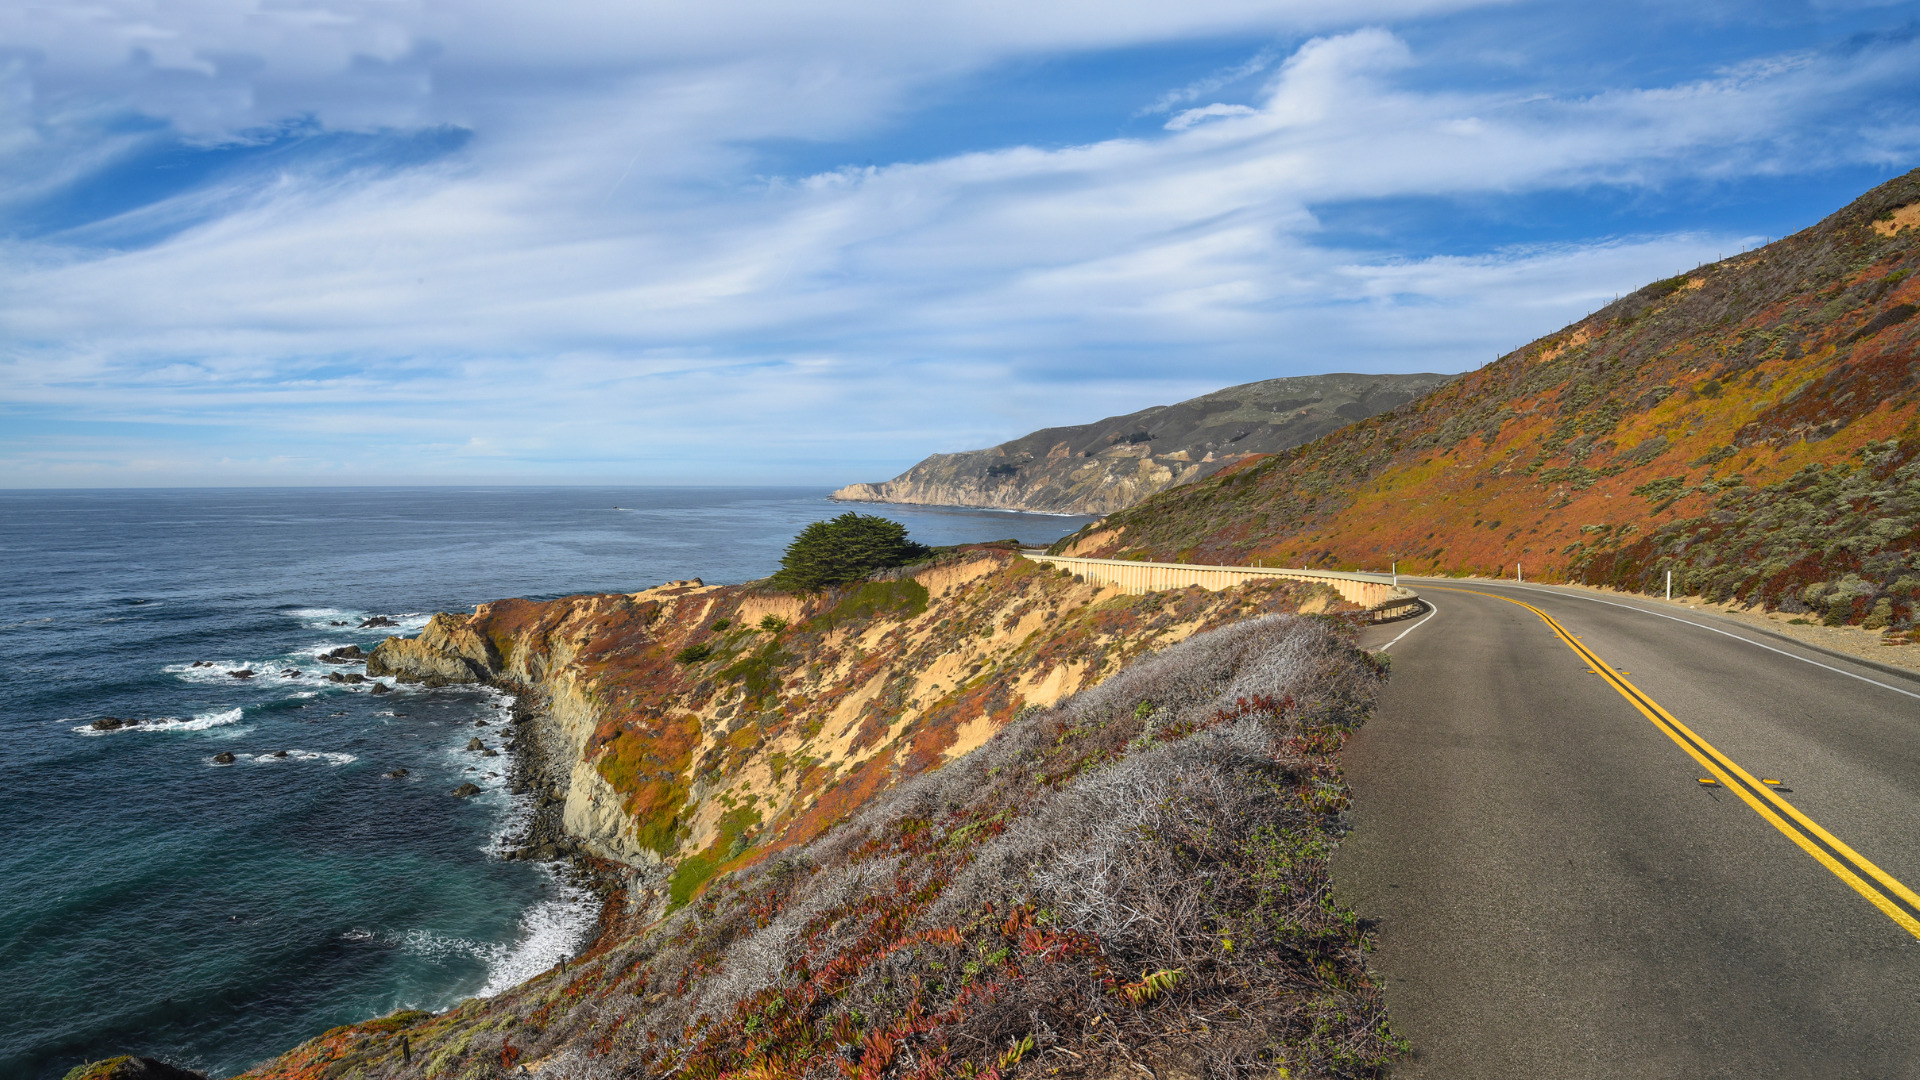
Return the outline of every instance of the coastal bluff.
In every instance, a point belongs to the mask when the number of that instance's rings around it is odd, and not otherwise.
[[[987,449],[932,455],[890,481],[847,485],[832,495],[844,501],[976,507],[1067,514],[1108,514],[1125,508],[1162,491],[1208,477],[1238,462],[1300,446],[1351,423],[1403,406],[1452,378],[1436,374],[1331,374],[1271,379],[1230,387],[1172,405],[1155,407],[1086,424],[1044,429]]]
[[[552,744],[564,747],[564,830],[581,849],[636,870],[632,908],[657,911],[691,898],[709,879],[811,839],[883,790],[976,748],[1028,706],[1045,706],[1086,688],[1137,656],[1214,627],[1260,614],[1351,609],[1324,585],[1278,581],[1218,592],[1130,595],[1033,562],[1004,547],[982,546],[947,555],[895,575],[809,596],[774,592],[759,584],[720,587],[681,581],[637,592],[483,603],[470,615],[438,613],[416,638],[389,637],[369,657],[368,672],[429,685],[488,684],[524,695]]]

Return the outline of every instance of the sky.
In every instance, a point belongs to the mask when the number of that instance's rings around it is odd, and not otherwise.
[[[703,0],[0,0],[0,487],[474,483],[840,483],[886,479],[922,458],[1267,378],[1324,372],[1467,371],[1649,282],[1812,224],[1877,183],[1920,165],[1920,3],[1195,0]]]

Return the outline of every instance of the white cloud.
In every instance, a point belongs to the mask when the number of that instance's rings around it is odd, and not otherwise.
[[[1052,149],[1018,147],[788,179],[754,179],[751,139],[847,137],[897,107],[898,89],[936,69],[1005,54],[1330,19],[1329,9],[1228,3],[1172,15],[1173,5],[1008,7],[1005,20],[963,18],[958,8],[820,8],[816,25],[781,5],[726,5],[695,18],[660,6],[603,25],[589,8],[478,5],[454,27],[438,7],[372,3],[269,11],[207,3],[193,25],[166,33],[65,7],[43,19],[40,80],[60,93],[96,78],[187,80],[175,120],[213,132],[284,114],[262,101],[317,101],[350,123],[463,122],[477,131],[469,150],[438,165],[400,173],[286,174],[270,186],[200,189],[185,197],[223,212],[157,246],[105,253],[16,241],[0,243],[0,378],[13,407],[179,428],[180,438],[0,452],[21,483],[118,476],[192,478],[197,467],[239,476],[489,475],[765,479],[873,478],[930,449],[955,449],[1270,375],[1335,370],[1459,370],[1586,312],[1609,295],[1698,260],[1726,239],[1693,234],[1488,252],[1471,258],[1361,258],[1326,239],[1311,208],[1332,201],[1688,182],[1695,178],[1914,153],[1911,109],[1849,128],[1851,103],[1912,90],[1915,47],[1897,43],[1848,57],[1788,56],[1680,85],[1570,97],[1415,87],[1421,57],[1383,28],[1329,34],[1300,45],[1249,103],[1186,109],[1161,134]],[[136,44],[154,59],[123,71]]]

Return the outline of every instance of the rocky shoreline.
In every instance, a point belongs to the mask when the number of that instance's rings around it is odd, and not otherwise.
[[[584,952],[592,953],[609,933],[638,917],[647,922],[664,913],[666,894],[664,877],[592,854],[564,829],[564,809],[572,774],[571,746],[548,710],[544,696],[537,688],[504,680],[492,680],[493,687],[511,695],[510,715],[500,747],[509,753],[509,791],[532,799],[533,809],[523,832],[500,841],[501,858],[554,863],[562,880],[595,896],[601,904],[601,915]]]

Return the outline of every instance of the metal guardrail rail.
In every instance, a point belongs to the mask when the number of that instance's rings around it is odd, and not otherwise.
[[[1211,590],[1226,589],[1250,580],[1275,578],[1320,583],[1333,587],[1344,599],[1362,606],[1374,621],[1385,621],[1417,612],[1423,604],[1416,592],[1396,584],[1390,575],[1296,569],[1174,564],[1050,555],[1023,550],[1024,557],[1063,568],[1090,581],[1112,585],[1134,594],[1199,586]]]

